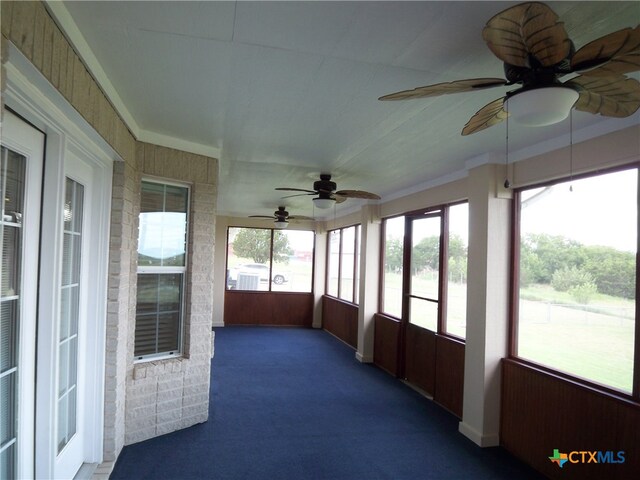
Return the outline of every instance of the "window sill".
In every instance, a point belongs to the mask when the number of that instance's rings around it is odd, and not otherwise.
[[[158,377],[170,373],[177,373],[183,371],[184,367],[184,357],[169,357],[171,358],[141,360],[134,364],[133,375],[133,380],[139,380],[147,378]]]
[[[324,294],[323,296],[334,301],[342,303],[357,308],[359,308],[359,304],[354,302],[337,297],[334,296],[329,294]]]

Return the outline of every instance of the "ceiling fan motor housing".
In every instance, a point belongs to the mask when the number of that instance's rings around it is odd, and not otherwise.
[[[320,198],[327,198],[330,194],[336,190],[337,186],[335,182],[331,181],[331,175],[325,174],[320,175],[321,180],[315,181],[313,185],[313,189],[318,192]],[[327,196],[323,197],[323,194]]]
[[[278,207],[278,210],[274,212],[274,216],[278,218],[278,219],[282,218],[286,219],[289,215],[289,212],[285,210],[285,207]]]

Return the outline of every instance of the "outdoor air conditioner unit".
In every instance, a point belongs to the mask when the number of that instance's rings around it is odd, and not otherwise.
[[[259,284],[260,279],[258,274],[248,273],[238,273],[237,280],[237,290],[258,290]]]

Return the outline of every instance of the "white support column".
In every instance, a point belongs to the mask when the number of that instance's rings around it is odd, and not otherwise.
[[[361,211],[361,225],[360,230],[361,240],[359,282],[358,336],[356,357],[358,361],[365,363],[373,363],[374,341],[374,317],[378,309],[380,260],[380,227],[381,223],[378,205],[365,205]]]
[[[507,355],[510,230],[510,192],[502,188],[504,167],[491,164],[471,169],[469,181],[469,235],[467,329],[465,357],[463,416],[458,430],[481,447],[499,445],[500,399],[501,377],[500,360]]]
[[[325,292],[326,261],[327,241],[327,232],[325,227],[318,222],[316,227],[315,254],[314,279],[314,302],[312,328],[322,328],[322,298]]]
[[[226,287],[227,236],[228,222],[228,218],[219,216],[216,218],[215,235],[215,250],[214,257],[213,280],[214,285],[213,292],[213,304],[212,327],[224,327],[224,302]]]

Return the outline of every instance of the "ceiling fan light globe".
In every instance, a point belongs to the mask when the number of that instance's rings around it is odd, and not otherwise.
[[[335,200],[330,198],[315,198],[313,199],[314,205],[315,207],[321,209],[328,209],[335,205]]]
[[[578,99],[579,95],[576,91],[570,88],[562,87],[546,87],[527,90],[517,93],[507,99],[504,104],[504,109],[509,113],[512,120],[520,124],[527,126],[545,126],[554,124],[562,121],[567,118],[573,106]]]
[[[284,229],[288,227],[288,221],[280,221],[276,220],[274,223],[275,227],[280,229]]]

